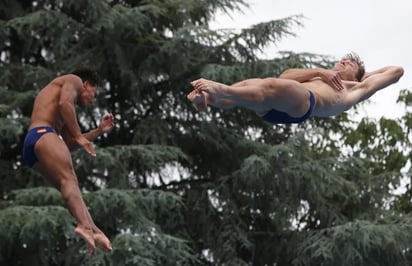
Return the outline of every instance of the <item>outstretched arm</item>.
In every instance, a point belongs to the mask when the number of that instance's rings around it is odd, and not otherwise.
[[[351,100],[355,103],[366,100],[379,90],[383,89],[396,82],[403,76],[404,70],[401,66],[389,66],[370,72],[366,73],[362,79],[361,83],[350,93]]]
[[[320,68],[306,69],[298,69],[289,69],[284,72],[278,77],[284,79],[289,79],[297,81],[302,83],[310,80],[315,78],[319,78],[329,85],[333,88],[339,91],[340,90],[344,89],[340,75],[337,71]]]
[[[361,80],[361,82],[372,76],[374,76],[374,75],[383,73],[394,68],[396,66],[387,66],[382,68],[381,68],[374,71],[368,72],[365,73]]]

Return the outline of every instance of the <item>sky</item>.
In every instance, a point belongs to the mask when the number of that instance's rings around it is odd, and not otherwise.
[[[294,15],[303,15],[303,27],[297,27],[292,30],[298,36],[285,38],[276,44],[272,45],[267,49],[262,57],[273,58],[277,56],[279,51],[307,52],[331,56],[337,59],[348,52],[353,51],[359,54],[365,63],[366,71],[372,71],[388,65],[395,65],[402,66],[406,72],[400,81],[378,92],[370,98],[370,102],[361,107],[360,112],[369,117],[378,119],[382,117],[395,119],[402,116],[405,111],[405,106],[396,102],[400,89],[412,89],[412,77],[410,73],[412,69],[412,0],[393,0],[389,1],[383,0],[347,0],[343,1],[321,0],[246,0],[250,6],[238,12],[227,14],[218,14],[215,20],[211,25],[212,28],[227,28],[236,29],[245,28],[256,23],[283,18]]]

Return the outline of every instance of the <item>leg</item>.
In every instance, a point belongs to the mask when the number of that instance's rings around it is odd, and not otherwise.
[[[50,133],[42,136],[35,145],[35,151],[38,161],[33,168],[38,171],[51,183],[60,189],[63,199],[67,203],[69,210],[76,220],[77,226],[75,232],[84,238],[88,245],[89,254],[93,253],[95,249],[94,228],[94,224],[83,200],[81,194],[78,184],[77,178],[74,172],[70,153],[64,142],[54,133]]]
[[[220,99],[228,99],[233,101],[238,106],[250,109],[259,113],[263,113],[273,109],[287,113],[291,116],[295,117],[299,117],[305,114],[309,108],[310,103],[309,96],[309,91],[299,82],[292,80],[269,78],[264,79],[251,79],[244,82],[236,83],[235,86],[230,86],[220,83],[204,79],[200,79],[193,82],[195,88],[210,94],[217,100]]]
[[[199,111],[204,111],[206,110],[208,105],[210,105],[218,108],[229,109],[233,108],[235,105],[232,100],[226,99],[221,99],[215,100],[213,96],[203,91],[197,90],[199,89],[195,89],[187,95],[187,98],[192,102],[194,107]]]
[[[89,222],[91,225],[92,230],[93,234],[93,238],[96,246],[104,251],[111,251],[112,249],[111,243],[109,239],[107,237],[95,224],[86,206],[86,211],[88,218]],[[39,163],[36,163],[34,167],[49,183],[56,188],[60,190],[60,185],[58,182],[58,178],[51,176],[46,168],[42,163],[38,162]],[[69,210],[72,214],[74,216],[72,212],[69,207]]]
[[[235,83],[230,86],[234,87],[239,87],[253,85],[254,83],[262,81],[263,79],[258,78],[254,78],[252,79],[248,79],[241,81]]]
[[[207,108],[208,101],[207,103],[206,93],[202,92],[198,90],[194,90],[188,94],[187,97],[192,103],[196,110],[201,111],[205,111]]]

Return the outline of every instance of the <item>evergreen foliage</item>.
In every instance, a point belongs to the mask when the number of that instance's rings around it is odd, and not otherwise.
[[[206,113],[197,113],[185,97],[190,90],[189,82],[201,76],[230,84],[246,78],[276,76],[290,67],[329,67],[334,59],[322,55],[282,51],[277,58],[261,60],[257,55],[269,45],[294,34],[296,27],[303,26],[303,16],[294,16],[260,23],[243,30],[222,29],[210,30],[209,23],[218,11],[229,12],[247,7],[244,0],[143,0],[105,1],[45,0],[33,1],[7,0],[0,3],[0,265],[345,265],[411,265],[411,189],[398,196],[391,191],[410,178],[410,171],[401,171],[410,162],[411,94],[406,90],[401,91],[399,102],[407,107],[405,115],[397,120],[383,118],[377,121],[365,118],[358,122],[351,121],[348,114],[326,119],[313,119],[299,126],[268,125],[248,110],[237,108],[229,111],[213,109]],[[21,164],[21,152],[35,94],[56,76],[71,71],[80,64],[94,67],[104,79],[96,105],[77,112],[84,131],[95,128],[102,114],[113,111],[117,124],[113,131],[96,141],[97,158],[91,158],[82,149],[73,153],[73,160],[85,200],[96,223],[112,240],[114,248],[112,253],[87,257],[84,242],[74,235],[74,221],[63,202],[58,191],[45,185],[41,177]]]

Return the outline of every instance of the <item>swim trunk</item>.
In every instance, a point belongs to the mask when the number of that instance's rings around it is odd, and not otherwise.
[[[44,127],[37,127],[30,130],[27,134],[24,141],[23,154],[23,161],[28,167],[32,168],[34,164],[39,160],[36,156],[34,149],[36,142],[45,134],[51,132],[55,133],[55,130],[50,127],[46,126]]]
[[[286,124],[297,123],[301,123],[308,119],[311,115],[312,114],[315,103],[315,97],[313,93],[314,92],[309,91],[310,95],[310,105],[309,109],[306,114],[305,114],[301,117],[292,117],[288,115],[288,114],[284,112],[278,111],[274,109],[271,110],[263,116],[262,115],[262,119],[270,123],[275,124]]]

